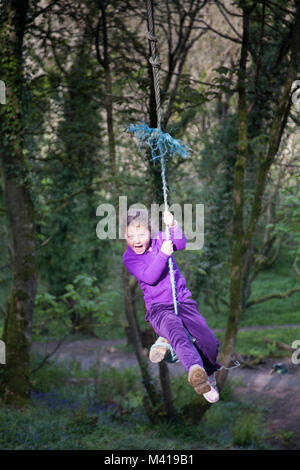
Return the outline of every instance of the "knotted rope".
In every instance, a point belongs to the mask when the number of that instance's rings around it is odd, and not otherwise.
[[[148,28],[147,37],[150,43],[151,55],[149,61],[152,67],[154,84],[156,106],[157,122],[157,128],[161,130],[162,115],[160,91],[160,76],[159,71],[161,63],[156,47],[157,39],[155,35],[154,24],[152,1],[151,0],[147,0],[147,10]],[[161,169],[161,175],[163,188],[164,210],[169,211],[166,176],[165,161],[163,153],[160,157]],[[178,315],[177,299],[176,294],[176,288],[174,276],[174,270],[172,258],[170,256],[168,261],[169,265],[170,278],[172,289],[172,294],[175,313]],[[166,239],[170,240],[170,231],[169,226],[166,225]]]

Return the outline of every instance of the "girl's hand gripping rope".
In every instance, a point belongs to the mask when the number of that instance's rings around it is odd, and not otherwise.
[[[169,227],[173,227],[175,223],[174,217],[172,213],[168,211],[164,211],[163,214],[163,221],[165,225]]]
[[[170,240],[166,240],[162,243],[161,250],[162,252],[167,255],[170,256],[172,255],[174,250],[173,247],[173,242]]]

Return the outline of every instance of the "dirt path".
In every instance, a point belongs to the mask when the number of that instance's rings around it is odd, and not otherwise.
[[[229,373],[229,377],[235,385],[235,394],[242,399],[268,409],[266,427],[272,434],[271,443],[281,449],[300,449],[300,365],[293,365],[290,357],[284,358],[268,358],[262,364],[252,367],[232,369]],[[138,370],[137,363],[134,353],[130,352],[126,349],[126,340],[121,339],[115,340],[85,339],[87,340],[67,341],[62,344],[52,357],[62,361],[74,360],[80,363],[85,370],[98,363],[99,369],[111,366],[119,369],[134,368]],[[46,343],[33,343],[33,350],[44,355],[53,351],[57,343],[53,342]],[[171,375],[180,375],[186,372],[180,364],[171,364],[169,370]],[[274,372],[273,365],[279,362],[285,363],[288,373],[285,374]],[[158,366],[149,362],[149,366],[154,376],[158,376]]]

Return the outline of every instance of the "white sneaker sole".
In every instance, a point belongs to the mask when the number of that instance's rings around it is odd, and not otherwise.
[[[219,401],[219,395],[218,391],[216,391],[212,386],[211,389],[208,393],[204,393],[203,395],[206,400],[210,403],[217,403],[215,402]]]
[[[153,347],[150,351],[149,356],[150,361],[154,363],[158,363],[162,361],[165,357],[168,351],[168,349],[167,347],[159,346],[155,346],[157,347]]]
[[[200,395],[208,392],[212,389],[211,388],[207,381],[207,376],[205,370],[200,366],[196,364],[192,366],[189,370],[188,376],[188,380],[191,385],[194,389],[196,393]]]
[[[203,394],[204,398],[210,403],[216,403],[219,399],[219,394],[216,383],[216,380],[210,380],[208,377],[208,382],[211,388],[211,390],[207,393]]]

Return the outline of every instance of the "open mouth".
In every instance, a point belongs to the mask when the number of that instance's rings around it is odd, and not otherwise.
[[[136,245],[133,247],[137,250],[139,250],[143,248],[143,245]]]

